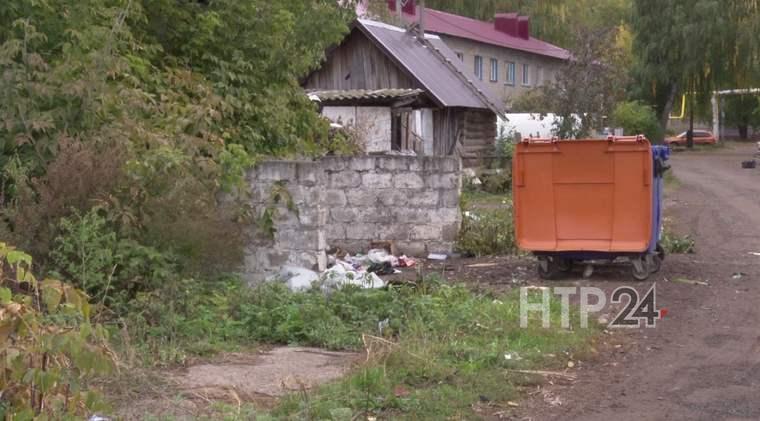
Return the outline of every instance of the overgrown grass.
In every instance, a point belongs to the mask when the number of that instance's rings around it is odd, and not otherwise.
[[[480,193],[476,196],[467,197],[462,201],[463,219],[456,247],[458,251],[469,256],[502,255],[517,253],[514,229],[512,200],[510,196],[506,195],[493,196]]]
[[[352,291],[350,302],[362,302],[368,297],[386,293],[397,304],[395,311],[375,317],[388,316],[394,330],[380,332],[370,324],[344,324],[345,333],[352,332],[358,338],[362,332],[367,343],[367,361],[356,368],[352,374],[343,380],[312,391],[288,396],[270,415],[277,419],[353,419],[358,415],[373,415],[391,419],[467,419],[485,415],[475,413],[472,406],[480,401],[487,401],[497,408],[518,397],[515,383],[525,379],[509,369],[564,367],[568,360],[582,356],[588,346],[588,338],[598,330],[592,329],[570,331],[540,328],[539,314],[534,314],[527,329],[519,327],[519,298],[516,293],[500,297],[475,294],[461,286],[436,286],[428,289],[381,292]],[[323,300],[325,307],[332,307],[335,320],[345,320],[335,306],[328,304],[333,298],[311,294],[311,300]],[[552,320],[554,326],[559,326],[559,302],[552,302]]]

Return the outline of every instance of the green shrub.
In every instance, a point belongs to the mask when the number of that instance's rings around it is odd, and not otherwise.
[[[176,269],[171,257],[150,247],[144,246],[133,240],[119,238],[97,207],[84,214],[75,210],[72,216],[60,220],[58,228],[59,234],[54,241],[54,246],[50,256],[51,272],[54,276],[70,280],[89,294],[95,302],[103,304],[122,316],[126,311],[128,302],[135,297],[138,292],[154,290],[164,283],[175,274]]]
[[[630,101],[617,104],[612,116],[612,121],[614,125],[622,127],[627,135],[633,135],[644,134],[651,142],[658,142],[662,140],[662,130],[654,110],[649,106],[639,101]]]
[[[502,205],[496,208],[465,210],[463,219],[456,247],[463,254],[471,256],[500,255],[511,254],[517,251],[515,240],[514,226],[511,199],[506,198]]]
[[[65,283],[50,278],[39,283],[31,272],[32,258],[0,242],[0,357],[0,419],[16,420],[43,419],[83,419],[94,411],[102,409],[102,403],[97,393],[89,388],[89,383],[96,375],[108,373],[113,367],[112,354],[108,347],[106,330],[101,326],[90,322],[90,308],[86,294]]]

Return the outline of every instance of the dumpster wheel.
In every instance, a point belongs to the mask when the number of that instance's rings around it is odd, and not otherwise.
[[[631,259],[632,267],[632,274],[635,279],[641,281],[647,280],[651,273],[650,266],[647,261],[647,258],[643,257],[639,257]]]
[[[549,280],[554,280],[562,273],[567,273],[572,270],[573,262],[570,260],[552,256],[544,256],[538,257],[537,268],[537,272],[542,279]]]

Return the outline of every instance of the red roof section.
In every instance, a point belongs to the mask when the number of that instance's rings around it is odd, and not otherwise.
[[[494,23],[481,21],[432,9],[426,7],[424,18],[425,31],[433,33],[458,37],[489,44],[549,57],[565,60],[569,59],[570,52],[562,48],[532,37],[526,39],[509,35],[496,29]],[[414,22],[418,20],[419,6],[414,15],[406,13],[402,14],[407,21]]]

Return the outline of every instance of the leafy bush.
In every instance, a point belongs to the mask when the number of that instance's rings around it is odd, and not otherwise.
[[[514,253],[517,249],[515,241],[514,226],[511,199],[507,198],[503,202],[501,207],[493,208],[466,210],[464,216],[457,243],[457,250],[467,255],[475,256],[494,255],[501,255]]]
[[[615,125],[623,128],[626,134],[631,135],[643,134],[651,141],[656,142],[662,140],[662,130],[655,112],[650,106],[646,105],[639,101],[620,102],[616,107],[612,116],[612,120]]]
[[[128,239],[120,239],[108,224],[100,209],[95,208],[82,215],[76,210],[71,217],[61,219],[59,226],[60,235],[56,237],[51,255],[52,275],[66,279],[71,279],[97,302],[105,305],[118,314],[125,314],[128,304],[138,292],[155,290],[176,273],[176,267],[167,255]]]
[[[32,263],[31,257],[0,242],[0,342],[0,419],[81,419],[102,406],[97,394],[88,388],[88,382],[94,375],[108,373],[113,367],[112,354],[107,345],[107,333],[102,326],[90,323],[90,309],[87,295],[68,284],[50,278],[39,283],[30,270]]]

